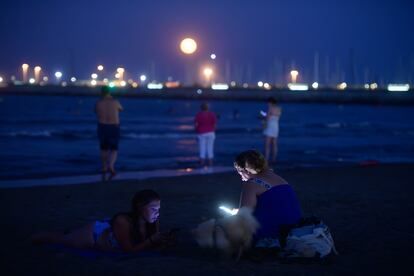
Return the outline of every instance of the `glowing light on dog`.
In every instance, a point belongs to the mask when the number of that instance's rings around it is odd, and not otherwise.
[[[220,209],[227,213],[228,214],[232,215],[236,215],[238,213],[239,209],[234,209],[236,208],[231,209],[227,207],[223,206],[219,206],[219,210]]]

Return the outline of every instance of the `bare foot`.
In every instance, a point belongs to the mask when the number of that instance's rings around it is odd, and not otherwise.
[[[111,181],[117,174],[115,170],[114,169],[110,169],[110,174],[108,178],[108,181]]]

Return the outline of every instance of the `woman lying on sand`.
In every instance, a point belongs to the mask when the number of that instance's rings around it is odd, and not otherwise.
[[[302,217],[299,203],[295,194],[291,186],[282,178],[273,172],[268,166],[265,158],[258,150],[249,150],[239,154],[235,159],[234,166],[244,182],[242,187],[240,203],[240,207],[249,207],[254,210],[253,214],[259,223],[260,226],[255,235],[255,247],[263,247],[267,248],[280,247],[278,240],[281,227],[295,224],[299,222]]]
[[[127,213],[118,213],[109,221],[96,221],[88,224],[80,228],[75,229],[69,232],[42,232],[34,235],[30,238],[33,244],[60,244],[71,247],[86,249],[97,249],[107,251],[137,252],[143,250],[159,248],[172,244],[175,239],[174,235],[159,232],[159,223],[160,197],[154,190],[143,190],[136,193],[132,200],[131,212]]]

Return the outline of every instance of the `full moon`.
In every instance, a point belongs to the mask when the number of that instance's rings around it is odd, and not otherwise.
[[[197,47],[197,44],[194,39],[190,38],[186,38],[182,40],[180,44],[180,48],[183,53],[188,55],[192,54],[196,51]]]

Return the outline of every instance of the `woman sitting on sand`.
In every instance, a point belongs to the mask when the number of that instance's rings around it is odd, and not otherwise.
[[[268,166],[265,158],[258,150],[249,150],[239,154],[235,159],[234,166],[244,182],[242,187],[240,203],[240,207],[249,207],[254,210],[253,214],[259,223],[260,226],[255,235],[255,247],[264,247],[268,248],[275,247],[280,247],[278,240],[280,232],[280,228],[285,225],[292,225],[298,223],[302,217],[299,203],[295,194],[291,186],[282,178],[273,172]]]
[[[118,213],[109,221],[96,221],[68,232],[43,232],[33,235],[31,239],[34,244],[61,244],[70,247],[86,249],[97,249],[107,251],[137,252],[143,250],[157,248],[168,245],[174,242],[174,237],[168,234],[159,232],[159,223],[160,197],[154,190],[143,190],[136,193],[132,200],[131,212],[127,213]]]

